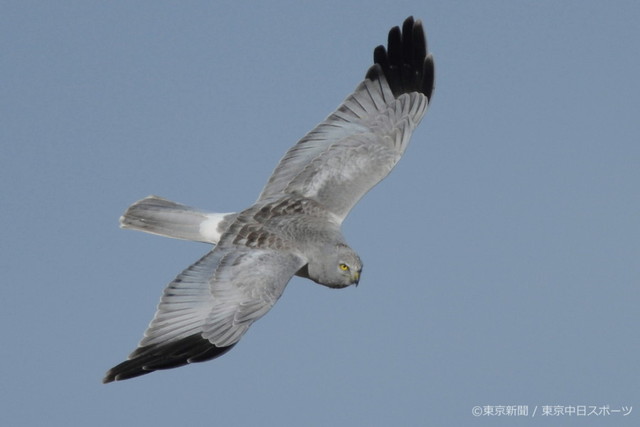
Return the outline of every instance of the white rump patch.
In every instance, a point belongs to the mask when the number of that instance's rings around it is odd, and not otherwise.
[[[229,213],[212,213],[210,214],[206,214],[206,219],[200,224],[199,231],[204,240],[213,243],[217,243],[220,238],[222,233],[219,231],[218,226]]]

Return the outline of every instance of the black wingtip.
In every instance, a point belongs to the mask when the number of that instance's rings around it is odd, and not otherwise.
[[[127,361],[121,363],[109,370],[103,379],[103,384],[121,380],[129,379],[148,374],[157,370],[168,369],[183,366],[190,363],[202,362],[216,358],[224,354],[233,348],[235,344],[224,347],[217,347],[199,335],[192,335],[179,341],[167,344],[142,347],[135,350]]]
[[[418,92],[425,94],[430,101],[434,89],[435,69],[432,55],[428,53],[427,44],[422,22],[410,16],[404,22],[401,28],[397,26],[389,30],[387,48],[381,45],[374,49],[374,65],[367,71],[366,79],[375,80],[383,74],[393,93],[397,97],[403,93]]]

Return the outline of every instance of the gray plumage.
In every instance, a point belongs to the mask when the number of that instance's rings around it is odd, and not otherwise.
[[[421,22],[409,17],[401,28],[395,27],[389,32],[388,47],[379,46],[374,51],[374,64],[368,71],[364,80],[332,114],[287,151],[271,176],[255,204],[242,212],[222,214],[208,213],[155,196],[151,196],[134,203],[120,219],[122,227],[175,238],[215,244],[214,248],[170,283],[165,290],[155,315],[138,347],[127,360],[108,371],[103,382],[127,379],[154,371],[212,359],[230,350],[254,322],[268,312],[281,295],[292,276],[299,275],[331,288],[341,288],[358,283],[362,267],[361,259],[345,242],[340,229],[343,220],[361,197],[389,173],[404,153],[412,133],[427,109],[434,87],[434,68],[432,56],[428,54]]]

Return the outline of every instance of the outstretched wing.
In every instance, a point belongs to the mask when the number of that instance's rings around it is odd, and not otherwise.
[[[264,315],[277,301],[290,279],[306,262],[294,254],[266,249],[251,249],[243,247],[231,246],[227,247],[217,247],[183,272],[166,288],[154,317],[137,349],[129,356],[128,360],[112,368],[103,379],[104,383],[136,377],[161,369],[173,368],[190,363],[206,361],[224,354],[236,344],[252,323]]]
[[[364,194],[388,174],[403,154],[413,131],[424,115],[434,88],[434,65],[432,56],[427,53],[426,41],[421,22],[409,17],[404,23],[402,29],[395,27],[389,32],[388,47],[378,46],[374,52],[374,64],[368,71],[365,79],[356,89],[327,119],[310,132],[287,152],[276,168],[258,199],[265,199],[284,194],[295,194],[314,199],[322,204],[340,220],[344,219],[351,209]]]

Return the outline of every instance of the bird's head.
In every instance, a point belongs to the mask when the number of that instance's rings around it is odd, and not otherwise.
[[[324,246],[322,251],[319,255],[309,260],[308,267],[309,278],[318,283],[333,288],[343,288],[352,285],[357,285],[359,281],[362,268],[362,263],[358,255],[348,246],[342,243]]]

